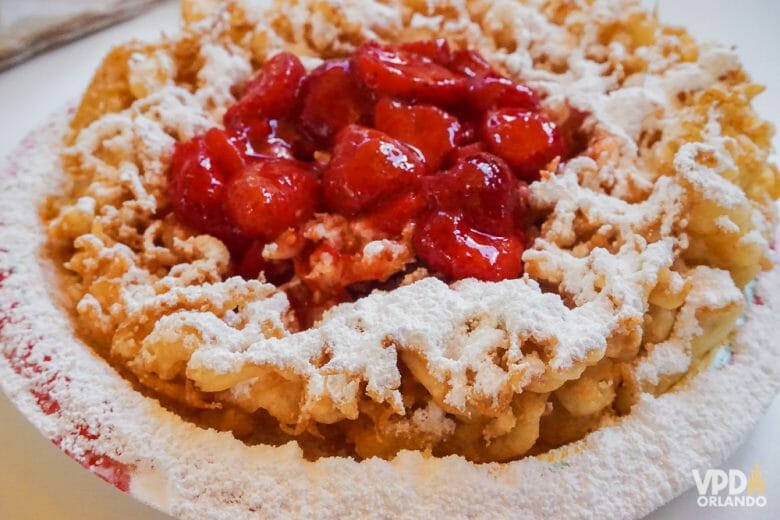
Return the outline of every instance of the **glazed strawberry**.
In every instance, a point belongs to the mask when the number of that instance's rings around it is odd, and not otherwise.
[[[265,159],[250,164],[241,174],[230,181],[225,192],[225,207],[230,218],[240,230],[249,236],[266,239],[272,239],[288,228],[302,224],[314,213],[317,199],[317,181],[302,163],[283,159]]]
[[[242,171],[244,166],[244,160],[242,152],[240,140],[228,135],[225,131],[216,128],[212,128],[205,133],[203,137],[207,153],[210,161],[219,173],[226,178],[230,178]]]
[[[244,165],[244,161],[239,142],[220,129],[213,128],[204,133],[204,139],[210,160],[219,172],[226,178],[230,178],[240,173],[243,169]]]
[[[414,188],[425,171],[425,163],[421,155],[413,148],[379,131],[355,125],[350,125],[341,131],[337,137],[331,160],[323,174],[323,192],[326,204],[331,210],[349,215],[356,214],[384,198],[393,196],[402,191]]]
[[[289,113],[295,105],[300,84],[305,74],[305,70],[299,59],[294,55],[288,52],[281,52],[267,60],[260,71],[250,82],[247,86],[244,95],[225,114],[223,119],[225,127],[234,131],[244,127],[251,119],[279,118]]]
[[[457,118],[437,107],[430,105],[408,105],[385,98],[376,105],[374,119],[375,127],[391,136],[415,147],[422,152],[426,160],[429,170],[434,171],[438,169],[446,157],[455,147],[455,142],[460,132],[460,124]]]
[[[425,179],[426,192],[434,207],[452,212],[462,211],[465,221],[472,227],[483,232],[500,235],[511,233],[514,228],[515,211],[518,203],[520,183],[503,160],[489,153],[477,153],[460,159],[450,170],[440,172],[436,175]]]
[[[277,135],[279,120],[260,119],[248,122],[239,135],[244,145],[244,153],[248,156],[259,158],[267,158],[271,157],[284,158],[292,158],[292,144]]]
[[[308,138],[300,133],[296,125],[288,119],[259,120],[251,121],[242,131],[236,139],[240,139],[244,144],[244,153],[249,156],[257,158],[278,158],[306,160],[310,160],[316,147]]]
[[[351,70],[351,63],[347,60],[330,60],[316,68],[305,80],[301,89],[301,102],[300,123],[303,129],[313,138],[323,144],[330,145],[335,134],[349,124],[365,122],[371,111],[371,100],[364,87],[357,82]]]
[[[255,279],[262,273],[266,281],[275,285],[280,285],[290,280],[294,273],[292,262],[288,260],[282,261],[268,261],[261,255],[266,244],[262,241],[254,241],[244,254],[236,268],[236,273],[249,281]]]
[[[529,88],[505,78],[488,76],[476,79],[470,82],[468,92],[468,101],[473,110],[479,113],[498,108],[521,108],[531,110],[538,110],[539,102],[535,93]]]
[[[519,277],[522,272],[522,263],[521,258],[524,248],[523,240],[514,234],[506,237],[495,236],[475,230],[469,227],[461,216],[443,211],[436,211],[423,219],[415,233],[414,246],[418,257],[432,270],[444,274],[447,278],[455,280],[467,278],[475,278],[487,281],[496,281]]]
[[[381,95],[441,104],[447,104],[457,102],[465,92],[466,83],[463,77],[436,63],[429,58],[412,52],[382,47],[372,41],[360,47],[353,58],[356,72],[363,82],[376,94]]]
[[[474,154],[482,152],[487,152],[486,147],[483,142],[479,141],[455,148],[451,154],[448,160],[450,164],[455,164],[459,160],[467,157]]]
[[[491,76],[494,77],[499,77],[499,75],[481,55],[475,51],[466,49],[462,49],[454,52],[451,57],[449,68],[458,74],[473,78],[478,78]]]
[[[225,176],[211,163],[211,159],[206,143],[205,137],[198,137],[177,146],[172,157],[169,184],[169,197],[178,217],[187,224],[199,229],[205,230],[210,222],[222,216],[222,196],[224,189]]]
[[[564,148],[556,125],[542,114],[521,109],[502,109],[489,112],[486,116],[481,129],[482,138],[487,144],[489,150],[504,159],[520,177],[529,181],[538,179],[540,170],[556,157],[564,155]]]
[[[478,124],[469,119],[460,119],[460,131],[456,138],[456,144],[461,147],[467,146],[470,144],[477,144],[474,142],[478,139],[479,131]]]
[[[226,180],[237,172],[232,169],[237,167],[241,158],[237,157],[224,132],[213,128],[207,134],[177,145],[172,158],[168,186],[168,195],[175,214],[180,221],[190,226],[199,232],[210,234],[224,241],[230,249],[236,251],[245,248],[242,244],[246,239],[227,218],[222,204]]]
[[[436,39],[422,40],[401,44],[400,49],[414,53],[428,58],[434,62],[444,66],[449,66],[451,59],[451,53],[449,45],[446,39],[441,38]]]
[[[426,208],[426,199],[422,194],[415,192],[408,192],[401,195],[378,204],[377,207],[365,215],[365,221],[372,229],[376,229],[384,232],[392,236],[396,236]]]

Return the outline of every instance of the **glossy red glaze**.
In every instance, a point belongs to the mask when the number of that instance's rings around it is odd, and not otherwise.
[[[314,139],[324,145],[331,145],[334,137],[343,128],[352,123],[367,123],[372,109],[372,103],[368,93],[353,74],[350,60],[330,60],[317,67],[304,81],[301,92],[300,126]]]
[[[248,236],[268,239],[272,239],[288,228],[297,226],[305,222],[314,212],[316,205],[318,188],[316,179],[303,164],[285,159],[270,159],[250,164],[241,174],[233,178],[226,187],[225,198],[225,207],[230,218],[241,231]]]
[[[444,160],[454,149],[461,130],[461,125],[456,117],[435,106],[429,105],[409,105],[385,98],[376,104],[374,122],[376,128],[401,141],[411,145],[420,150],[425,158],[429,172],[438,170]]]
[[[451,212],[462,212],[464,220],[477,230],[501,236],[511,234],[515,228],[514,218],[519,199],[519,189],[520,183],[503,160],[493,155],[483,152],[469,155],[457,161],[453,167],[436,175],[425,179],[427,193],[433,206]]]
[[[470,78],[476,78],[489,76],[498,77],[500,76],[478,52],[467,49],[463,49],[453,52],[449,66],[451,70]]]
[[[523,109],[509,108],[487,112],[481,130],[482,139],[486,142],[489,150],[504,159],[521,178],[531,181],[538,179],[540,170],[556,157],[564,156],[564,147],[556,125],[542,114]]]
[[[450,65],[452,56],[449,44],[445,38],[437,38],[436,39],[422,40],[405,43],[399,46],[401,50],[408,51],[425,57],[440,65],[447,67]]]
[[[343,130],[337,137],[331,160],[323,174],[323,194],[328,208],[333,211],[349,215],[355,214],[378,202],[384,197],[393,196],[406,189],[413,189],[425,172],[425,163],[420,153],[408,145],[377,130],[351,125]]]
[[[522,108],[528,110],[535,110],[539,108],[539,102],[535,93],[529,88],[505,78],[493,77],[488,76],[476,79],[470,82],[468,90],[468,101],[472,110],[480,114],[496,108]]]
[[[496,236],[478,231],[468,226],[462,216],[441,211],[436,211],[424,218],[420,223],[414,239],[415,248],[418,255],[432,270],[439,272],[450,279],[475,278],[486,281],[496,281],[518,277],[522,272],[521,256],[525,246],[522,239],[518,235]]]
[[[293,108],[297,100],[298,90],[305,74],[305,70],[298,57],[288,52],[282,52],[272,57],[266,61],[261,70],[248,84],[243,95],[236,104],[229,108],[224,117],[225,128],[235,131],[241,128],[248,120],[266,118],[277,118],[287,115]]]
[[[372,210],[365,215],[365,220],[371,228],[379,230],[386,233],[391,236],[398,236],[408,224],[415,221],[416,217],[426,209],[427,205],[426,199],[422,193],[416,192],[406,192],[394,198],[381,202]]]
[[[213,235],[224,241],[231,250],[240,250],[245,238],[237,228],[228,218],[224,211],[222,203],[226,180],[235,172],[231,170],[223,170],[219,167],[224,164],[232,166],[234,161],[221,155],[214,154],[208,144],[204,135],[183,143],[178,144],[174,152],[171,163],[168,187],[168,196],[175,212],[179,219],[199,232]],[[213,131],[219,133],[221,129]]]
[[[357,74],[364,83],[379,96],[399,97],[404,99],[436,103],[453,103],[461,99],[466,90],[466,82],[463,77],[427,57],[408,51],[386,47],[370,42],[360,47],[353,58]]]

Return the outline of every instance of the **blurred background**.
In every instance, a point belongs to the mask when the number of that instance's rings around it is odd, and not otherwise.
[[[75,101],[83,90],[102,57],[111,46],[131,39],[154,40],[162,31],[176,28],[179,7],[174,0],[0,0],[0,70],[0,117],[0,157],[5,157],[22,137],[69,101]],[[109,520],[132,519],[162,520],[168,517],[151,510],[99,480],[63,454],[27,422],[0,392],[0,520]],[[650,9],[657,8],[660,17],[664,22],[686,26],[699,40],[714,41],[736,46],[747,69],[757,82],[768,86],[768,91],[757,99],[756,105],[762,117],[780,124],[780,70],[776,53],[780,45],[780,0],[650,0],[645,2]],[[653,519],[780,519],[780,406],[778,398],[740,449],[720,467],[749,471],[755,463],[760,465],[766,479],[767,507],[760,509],[700,509],[696,504],[696,491],[691,490],[649,517]],[[780,138],[775,137],[775,147],[780,148]]]
[[[0,71],[54,46],[62,44],[84,35],[133,16],[148,8],[160,0],[0,0]]]

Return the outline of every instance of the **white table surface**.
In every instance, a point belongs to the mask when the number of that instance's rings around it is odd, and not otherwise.
[[[37,519],[84,520],[142,519],[161,520],[168,517],[141,505],[84,470],[45,439],[22,417],[4,395],[0,392],[0,519],[19,520]],[[134,38],[149,39],[156,37],[162,30],[175,27],[178,11],[176,2],[169,2],[140,17],[57,49],[0,74],[0,157],[4,157],[22,137],[66,101],[76,98],[84,89],[100,59],[112,45]],[[767,85],[770,89],[757,100],[757,107],[765,118],[780,124],[780,70],[778,56],[780,45],[780,0],[659,0],[659,14],[664,21],[688,27],[697,38],[737,45],[746,67],[757,82]],[[701,509],[697,507],[694,489],[649,516],[654,520],[691,518],[712,519],[747,518],[780,518],[780,399],[776,398],[771,407],[744,444],[722,467],[740,469],[747,472],[758,462],[766,476],[767,506],[761,510]],[[775,138],[775,147],[780,148],[780,139]]]

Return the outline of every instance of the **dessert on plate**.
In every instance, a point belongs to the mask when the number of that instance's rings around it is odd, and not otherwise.
[[[34,397],[46,418],[77,430],[64,448],[143,499],[184,517],[296,511],[278,481],[253,490],[248,462],[219,493],[205,492],[200,477],[171,493],[174,498],[149,496],[149,475],[226,474],[218,445],[307,475],[297,478],[326,492],[336,474],[363,487],[372,501],[383,491],[371,479],[389,479],[414,496],[445,501],[453,474],[494,513],[550,514],[555,478],[570,484],[590,470],[606,483],[635,448],[641,461],[695,422],[720,421],[708,404],[725,385],[754,380],[752,406],[736,391],[722,409],[741,406],[749,417],[734,415],[712,438],[732,446],[776,390],[777,346],[769,336],[779,170],[769,160],[773,128],[756,115],[750,101],[759,93],[730,49],[697,43],[684,30],[663,25],[632,1],[185,2],[180,33],[114,48],[100,66],[78,106],[37,141],[59,157],[26,167],[48,198],[38,203],[43,226],[36,233],[46,256],[39,269],[62,326],[102,375],[63,364]],[[164,449],[140,455],[127,434],[180,428],[200,455],[214,447],[206,467]],[[5,356],[16,377],[38,378],[55,354],[10,348]],[[600,511],[631,517],[658,505],[658,495],[631,499],[624,495]],[[672,467],[687,468],[723,454],[673,449],[667,456]],[[59,379],[86,385],[106,409],[65,404],[87,399],[83,391],[58,397]],[[599,494],[599,485],[560,500],[558,514],[572,515]],[[350,492],[338,486],[308,506],[349,510]],[[20,271],[13,247],[4,250],[8,287]],[[534,501],[533,479],[573,465],[551,480]],[[425,467],[437,475],[427,492],[415,488]],[[672,497],[691,476],[675,469]]]

